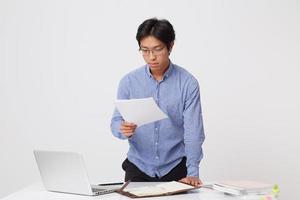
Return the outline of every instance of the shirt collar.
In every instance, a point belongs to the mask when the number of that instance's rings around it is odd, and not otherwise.
[[[167,70],[163,76],[163,79],[162,80],[166,79],[165,78],[165,77],[169,77],[172,71],[173,67],[173,64],[170,59],[168,70],[167,68]],[[146,72],[150,79],[151,78],[153,77],[150,71],[150,68],[148,64],[146,66]]]

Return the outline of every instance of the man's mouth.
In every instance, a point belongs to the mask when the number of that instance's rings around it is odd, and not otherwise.
[[[150,63],[148,64],[152,67],[154,67],[158,66],[158,63]]]

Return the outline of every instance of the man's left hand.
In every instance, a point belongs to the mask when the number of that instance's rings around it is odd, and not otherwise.
[[[180,179],[179,182],[182,182],[193,186],[197,186],[202,185],[202,181],[197,177],[191,176],[187,176],[187,177]]]

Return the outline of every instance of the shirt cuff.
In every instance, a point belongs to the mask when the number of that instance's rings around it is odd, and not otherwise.
[[[199,177],[199,167],[193,166],[189,166],[187,169],[187,176]]]
[[[119,131],[118,135],[119,134],[118,138],[126,140],[124,139],[130,139],[128,138],[121,133]]]
[[[128,139],[126,136],[121,133],[119,129],[120,129],[120,126],[122,122],[121,120],[119,121],[113,121],[113,123],[111,125],[111,130],[114,136],[120,139],[124,139],[122,140]]]

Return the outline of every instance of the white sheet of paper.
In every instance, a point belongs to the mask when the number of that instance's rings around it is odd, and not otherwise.
[[[148,97],[150,98],[146,98],[123,100],[117,100],[115,101],[115,105],[125,121],[134,123],[138,126],[139,126],[156,121],[167,118],[169,117],[158,107],[156,103],[152,97]]]

